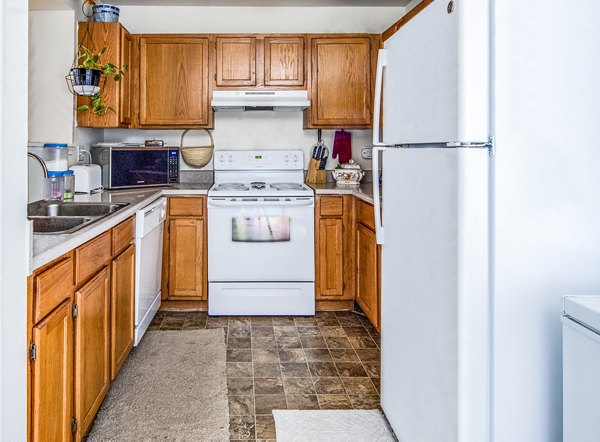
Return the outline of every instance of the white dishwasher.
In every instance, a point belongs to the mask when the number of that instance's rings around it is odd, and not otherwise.
[[[162,267],[163,233],[166,216],[167,199],[163,197],[136,212],[136,233],[135,237],[136,251],[135,304],[135,337],[134,346],[138,345],[160,306],[161,302],[161,283]]]
[[[600,296],[565,296],[563,308],[564,313],[562,318],[563,328],[563,438],[565,442],[599,441],[600,429]]]

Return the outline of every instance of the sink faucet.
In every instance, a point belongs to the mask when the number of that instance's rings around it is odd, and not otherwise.
[[[27,152],[27,156],[31,157],[35,159],[39,162],[43,169],[44,173],[44,177],[47,178],[48,176],[48,170],[46,165],[43,159],[38,155],[32,152]]]

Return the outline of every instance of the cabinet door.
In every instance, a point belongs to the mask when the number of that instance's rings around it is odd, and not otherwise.
[[[109,62],[119,66],[127,64],[128,68],[124,75],[118,82],[106,77],[102,92],[102,100],[104,105],[111,107],[114,111],[108,111],[102,116],[96,115],[90,110],[77,112],[77,124],[82,127],[122,127],[130,124],[130,109],[128,105],[130,98],[130,86],[132,74],[130,70],[131,62],[127,59],[131,57],[131,38],[129,33],[124,29],[120,23],[96,22],[80,22],[78,34],[79,43],[90,49],[96,48],[96,50],[106,48],[100,59],[104,62]],[[89,97],[77,96],[77,106],[84,105],[91,106]]]
[[[134,306],[135,284],[135,246],[132,245],[117,257],[113,261],[112,265],[111,310],[111,380],[115,379],[133,345],[134,337],[134,325],[135,315]]]
[[[87,431],[110,385],[110,285],[109,270],[106,266],[89,282],[76,291],[75,296],[78,313],[75,322],[75,402],[76,416],[78,420],[77,441]]]
[[[343,261],[342,257],[343,251],[343,222],[342,218],[328,218],[318,220],[318,243],[317,247],[318,253],[317,260],[318,274],[317,297],[343,296]]]
[[[339,128],[344,127],[371,127],[371,58],[370,37],[349,37],[347,38],[312,38],[312,82],[311,93],[312,103],[309,111],[311,117],[309,127],[327,126]]]
[[[378,278],[379,273],[378,262],[378,256],[375,232],[359,223],[357,226],[357,301],[373,325],[379,330],[379,301]]]
[[[204,219],[188,218],[171,218],[169,222],[169,298],[174,299],[182,298],[199,300],[204,299],[205,275],[204,267],[205,245],[204,237],[205,233]]]
[[[72,301],[69,299],[64,302],[33,328],[32,337],[33,343],[36,347],[36,358],[31,363],[31,441],[67,441],[71,439],[71,423],[73,416],[72,404],[73,372],[73,353],[72,338],[73,334],[72,311]]]
[[[139,126],[165,126],[196,127],[209,125],[208,56],[208,37],[153,36],[149,37],[140,37],[139,84]]]
[[[264,82],[265,86],[304,86],[305,82],[304,41],[304,37],[264,37]]]
[[[248,87],[257,85],[256,80],[256,37],[216,37],[216,86],[220,87],[225,86],[234,87],[239,86]]]
[[[125,29],[121,27],[120,40],[120,47],[121,51],[120,66],[128,66],[124,76],[119,80],[119,109],[118,113],[119,117],[119,122],[121,126],[129,126],[131,122],[131,115],[132,111],[131,106],[131,94],[132,72],[132,38],[130,33]]]

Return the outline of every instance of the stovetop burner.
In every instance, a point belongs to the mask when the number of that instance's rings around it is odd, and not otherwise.
[[[221,183],[220,185],[219,183],[215,190],[219,191],[230,190],[249,190],[248,186],[242,183]]]
[[[276,190],[303,190],[304,186],[299,183],[283,182],[281,183],[271,183],[270,187]]]

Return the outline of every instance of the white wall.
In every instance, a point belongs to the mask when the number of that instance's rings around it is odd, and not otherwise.
[[[36,142],[60,142],[71,143],[73,139],[73,117],[74,99],[68,90],[65,78],[72,65],[74,56],[75,29],[74,27],[75,15],[73,10],[52,11],[31,11],[29,15],[29,136],[29,141]]]
[[[26,371],[27,367],[26,312],[26,284],[29,264],[29,224],[26,220],[27,188],[27,162],[26,158],[27,132],[27,2],[20,0],[5,0],[0,3],[0,194],[0,410],[0,441],[26,441]]]
[[[600,294],[600,150],[598,142],[598,123],[600,119],[600,60],[598,56],[600,3],[596,0],[583,0],[567,7],[559,0],[495,1],[496,28],[495,93],[495,132],[496,136],[495,177],[494,332],[494,398],[493,435],[496,442],[546,442],[562,440],[561,298],[565,294]]]
[[[302,149],[305,153],[305,167],[308,163],[311,147],[317,142],[317,130],[303,130],[303,121],[302,112],[297,112],[216,112],[214,116],[215,120],[215,129],[213,133],[216,150],[247,149]],[[104,137],[104,142],[142,142],[147,139],[155,138],[164,140],[169,145],[180,145],[182,130],[165,131],[133,130],[120,129],[122,130],[105,130]],[[371,169],[371,161],[360,159],[360,147],[372,144],[372,132],[368,130],[349,130],[352,134],[353,155],[354,159],[367,169]],[[203,131],[191,131],[185,134],[184,145],[188,146],[197,145],[208,145],[210,141],[208,135]],[[322,136],[325,143],[332,151],[334,136],[334,130],[323,130]],[[337,164],[337,160],[332,159],[331,154],[326,168],[334,168]],[[182,162],[181,166],[182,170],[195,169]],[[212,161],[211,161],[203,170],[212,170]]]
[[[404,7],[225,7],[153,6],[120,6],[120,20],[131,33],[321,33],[381,33],[404,14]]]

